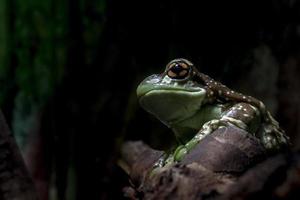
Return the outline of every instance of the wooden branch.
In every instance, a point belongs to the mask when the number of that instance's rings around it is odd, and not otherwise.
[[[289,192],[284,193],[280,190],[290,191],[284,182],[286,171],[288,168],[288,158],[283,154],[272,156],[268,154],[260,143],[255,137],[240,129],[233,127],[225,127],[217,130],[203,139],[192,151],[187,154],[181,162],[159,170],[154,175],[148,176],[155,161],[161,156],[163,152],[154,150],[141,142],[128,142],[123,146],[122,153],[123,163],[126,163],[129,176],[132,185],[124,189],[125,195],[131,199],[231,199],[244,199],[251,198],[253,194],[258,195],[262,193],[271,199],[274,191],[279,196],[286,196]],[[270,189],[266,190],[266,183],[271,182],[275,184]],[[291,164],[290,169],[295,171],[295,166]],[[279,190],[280,187],[284,189]]]

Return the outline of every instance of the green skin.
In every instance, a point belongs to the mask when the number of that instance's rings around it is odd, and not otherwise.
[[[155,116],[168,127],[172,129],[180,145],[176,149],[174,152],[162,158],[156,163],[155,167],[162,167],[174,162],[178,162],[206,136],[221,127],[228,126],[235,126],[244,130],[258,138],[267,150],[272,151],[277,150],[289,143],[288,138],[280,127],[277,122],[266,109],[262,102],[250,96],[247,96],[232,90],[204,74],[200,73],[192,63],[185,59],[175,59],[170,62],[162,74],[149,76],[145,80],[141,82],[137,89],[137,96],[142,107],[147,111]]]

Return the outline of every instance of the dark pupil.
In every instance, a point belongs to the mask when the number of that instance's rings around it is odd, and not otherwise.
[[[176,74],[179,74],[183,69],[179,64],[175,64],[170,70]]]

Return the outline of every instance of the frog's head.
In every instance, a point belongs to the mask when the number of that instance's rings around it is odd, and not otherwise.
[[[206,96],[206,91],[201,83],[197,81],[195,68],[191,62],[185,59],[176,59],[168,63],[164,72],[160,74],[151,75],[141,82],[137,89],[137,95],[140,103],[143,108],[154,115],[160,120],[170,127],[174,123],[175,123],[193,116],[200,108]]]

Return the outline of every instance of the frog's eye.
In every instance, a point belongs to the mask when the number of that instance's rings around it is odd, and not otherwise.
[[[182,62],[173,62],[167,66],[167,74],[170,78],[175,79],[184,79],[188,77],[189,76],[190,68],[186,63]]]

